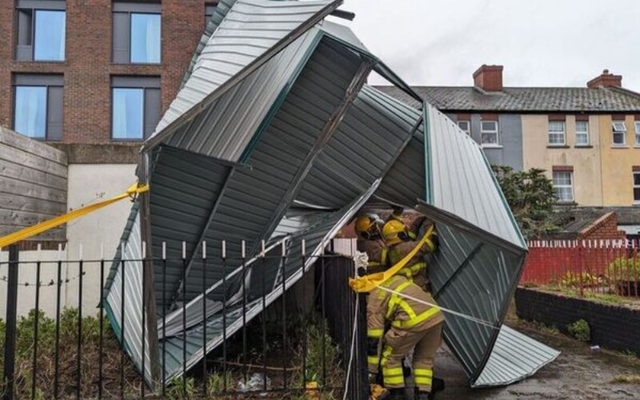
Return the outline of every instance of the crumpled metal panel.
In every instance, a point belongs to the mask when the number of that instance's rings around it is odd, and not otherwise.
[[[330,142],[318,158],[308,176],[297,199],[301,201],[327,207],[337,208],[362,192],[387,169],[410,136],[412,129],[419,121],[421,115],[407,106],[401,105],[394,99],[369,86],[364,86]]]
[[[472,385],[475,388],[511,384],[534,374],[543,366],[553,361],[559,356],[560,352],[534,340],[508,327],[503,325],[498,336],[490,357],[481,374]]]
[[[511,243],[516,247],[526,250],[526,244],[497,183],[481,148],[471,137],[460,130],[454,122],[428,104],[429,122],[427,151],[429,174],[427,178],[428,188],[427,203],[505,241]]]
[[[302,24],[333,2],[326,0],[302,1],[237,0],[226,13],[222,21],[212,34],[197,59],[193,72],[157,126],[154,135],[166,128],[169,124],[217,89],[224,83],[262,55],[270,48]]]

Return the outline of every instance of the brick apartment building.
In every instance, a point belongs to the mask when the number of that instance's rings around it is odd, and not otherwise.
[[[127,152],[152,131],[163,112],[175,96],[205,25],[205,16],[215,4],[209,4],[202,0],[165,0],[159,2],[95,0],[9,0],[0,3],[0,25],[4,27],[0,43],[0,98],[7,100],[0,102],[0,124],[32,137],[50,142],[66,148],[82,162],[88,157],[104,157],[103,147],[91,151],[91,144],[110,144],[118,152]],[[139,107],[142,115],[120,115]],[[26,105],[35,108],[34,115],[27,114]],[[124,102],[130,110],[123,110],[119,102]]]
[[[200,0],[125,1],[107,0],[2,0],[0,4],[0,24],[3,28],[0,45],[0,125],[59,148],[68,154],[68,180],[67,209],[72,209],[100,198],[105,198],[120,193],[136,180],[134,172],[139,148],[143,140],[152,133],[158,121],[177,93],[206,24],[216,6],[215,2]],[[98,256],[101,248],[114,249],[125,223],[130,204],[123,202],[67,225],[68,257],[77,256],[79,242],[83,243],[85,257]]]

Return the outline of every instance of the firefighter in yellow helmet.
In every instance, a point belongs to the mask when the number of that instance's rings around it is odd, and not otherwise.
[[[405,399],[405,385],[402,360],[413,352],[413,371],[417,400],[432,399],[434,357],[441,343],[444,318],[430,294],[414,280],[414,276],[425,271],[424,253],[436,250],[434,244],[428,240],[418,254],[403,269],[404,273],[396,274],[370,293],[367,306],[368,332],[368,362],[370,374],[376,374],[381,365],[384,386],[391,391],[391,400]],[[393,266],[418,245],[416,234],[397,218],[390,218],[382,228],[382,237],[388,249],[388,265]],[[384,338],[384,346],[380,345]]]

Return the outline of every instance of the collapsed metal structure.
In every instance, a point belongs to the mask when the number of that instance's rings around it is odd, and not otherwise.
[[[246,315],[249,321],[282,294],[282,278],[290,288],[302,275],[302,264],[294,257],[270,260],[265,267],[252,268],[265,240],[268,252],[279,251],[282,241],[291,255],[305,243],[308,256],[321,254],[322,248],[363,206],[379,200],[414,209],[436,221],[441,247],[428,265],[436,299],[445,307],[490,323],[488,327],[451,314],[446,315],[445,341],[461,362],[473,386],[503,385],[522,379],[557,357],[557,352],[502,325],[526,255],[526,245],[479,146],[436,109],[425,103],[419,111],[364,84],[373,70],[421,102],[420,98],[380,60],[371,54],[347,27],[324,20],[342,1],[221,0],[207,28],[181,90],[142,151],[139,179],[151,185],[150,193],[133,207],[116,259],[142,260],[141,242],[149,243],[154,263],[147,269],[142,262],[113,263],[105,289],[108,317],[118,333],[123,325],[124,348],[139,368],[145,358],[145,378],[150,382],[157,380],[159,343],[168,350],[163,375],[169,381],[204,358],[203,337],[209,352],[242,327],[240,259],[248,260]],[[195,262],[204,242],[208,242],[208,258],[220,260],[222,240],[226,241],[225,294],[222,289],[223,269],[217,264],[208,265],[204,282],[202,264]],[[178,260],[185,253],[186,263],[163,265],[160,255]],[[226,332],[222,332],[222,302],[226,298]],[[262,303],[261,280],[267,279],[266,303]],[[166,326],[161,330],[158,317],[167,313]],[[181,361],[184,350],[188,356],[186,365]],[[183,311],[187,329],[182,328]]]

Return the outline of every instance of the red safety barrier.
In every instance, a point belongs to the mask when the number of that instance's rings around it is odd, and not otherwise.
[[[520,281],[520,286],[553,286],[578,290],[582,296],[585,291],[626,296],[640,297],[640,259],[638,253],[640,243],[636,241],[624,240],[560,240],[556,241],[529,241],[529,252]]]

